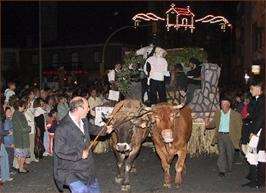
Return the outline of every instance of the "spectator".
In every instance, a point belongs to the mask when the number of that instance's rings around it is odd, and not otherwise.
[[[238,92],[236,95],[235,100],[233,106],[235,111],[239,112],[240,114],[243,107],[243,96],[241,92]]]
[[[8,84],[8,88],[6,89],[4,93],[5,99],[5,106],[9,105],[9,100],[11,96],[15,95],[16,84],[14,82],[10,81]]]
[[[44,100],[47,98],[48,94],[48,93],[47,89],[41,89],[40,92],[40,97]]]
[[[0,184],[7,181],[12,181],[13,179],[14,178],[10,178],[9,166],[8,155],[5,147],[3,143],[3,137],[5,136],[12,135],[12,132],[8,131],[4,131],[2,128],[2,121],[1,119],[0,128]]]
[[[5,131],[7,131],[11,134],[4,137],[4,143],[6,150],[8,154],[9,166],[9,171],[14,174],[14,171],[12,171],[14,158],[14,144],[13,131],[12,118],[13,114],[10,107],[6,107],[5,112],[5,119],[3,127],[4,132]]]
[[[49,146],[48,147],[48,151],[49,155],[52,155],[53,153],[53,149],[54,135],[57,124],[57,111],[54,109],[49,112],[51,113],[48,113],[47,124],[48,138],[48,142]]]
[[[34,101],[33,106],[35,110],[34,113],[34,119],[36,132],[35,137],[35,155],[37,159],[42,159],[45,151],[44,140],[44,134],[46,130],[45,119],[45,115],[46,111],[44,109],[44,101],[40,98],[36,98]],[[47,153],[46,151],[46,153],[45,156]],[[48,147],[48,144],[47,145]]]
[[[95,116],[95,110],[94,108],[101,105],[103,101],[97,96],[97,92],[95,88],[94,87],[91,91],[90,96],[88,100],[89,108],[90,106],[90,116],[91,114],[94,118]]]
[[[46,99],[45,107],[44,108],[47,113],[48,113],[53,109],[55,108],[55,101],[54,96],[47,96]]]
[[[30,155],[29,159],[25,160],[27,161],[27,163],[33,162],[31,161],[38,162],[39,162],[38,158],[37,160],[34,153],[35,145],[35,138],[36,132],[34,118],[34,110],[32,100],[33,100],[33,96],[34,95],[30,94],[27,101],[27,107],[25,112],[24,113],[25,116],[28,124],[30,126],[31,130],[29,134],[30,150],[29,148],[30,154]]]
[[[242,109],[240,110],[241,112],[243,122],[243,126],[241,140],[241,148],[243,153],[246,154],[247,150],[247,145],[249,141],[249,137],[251,133],[251,129],[250,126],[251,122],[249,114],[249,112],[251,108],[249,107],[250,105],[250,99],[249,95],[245,94],[243,97],[244,100],[243,103]]]
[[[61,95],[58,97],[59,101],[59,102],[57,106],[58,118],[59,121],[63,119],[67,114],[69,110],[68,104],[67,102],[67,98],[63,95]]]
[[[13,132],[14,136],[15,154],[16,159],[17,157],[19,168],[19,173],[23,174],[28,172],[29,171],[24,168],[24,164],[26,159],[29,155],[28,148],[29,150],[29,134],[31,130],[31,129],[27,122],[25,115],[23,114],[25,110],[26,106],[26,105],[25,101],[20,100],[14,105],[15,111],[12,120],[13,128],[14,128]]]

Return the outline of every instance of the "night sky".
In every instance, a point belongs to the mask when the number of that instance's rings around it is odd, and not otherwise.
[[[136,13],[153,11],[160,16],[165,16],[165,11],[169,8],[171,3],[170,1],[164,2],[124,2],[57,2],[57,24],[58,31],[56,41],[50,42],[47,45],[69,45],[93,43],[103,43],[109,35],[115,30],[126,25],[131,25],[134,23],[130,20]],[[2,30],[1,34],[2,42],[2,47],[38,47],[38,34],[39,30],[38,25],[38,2],[2,2],[1,19]],[[194,2],[188,1],[186,2],[175,2],[176,6],[183,7],[190,5],[191,9],[195,14],[197,18],[202,17],[208,14],[218,15],[220,14],[224,16],[234,25],[235,21],[236,7],[237,2],[207,2]],[[113,41],[129,44],[139,44],[148,42],[151,35],[151,29],[141,29],[137,32],[133,30],[125,30],[114,37]],[[173,37],[183,39],[182,34],[172,34],[176,32],[171,32]],[[197,32],[198,36],[206,35],[207,32]],[[163,34],[167,33],[164,27],[161,30]],[[200,29],[196,29],[196,31],[200,31]],[[30,40],[31,44],[28,43]]]

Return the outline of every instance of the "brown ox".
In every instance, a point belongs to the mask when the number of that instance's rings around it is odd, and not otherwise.
[[[148,133],[147,125],[148,119],[147,115],[142,115],[145,113],[145,109],[139,101],[135,100],[124,100],[115,105],[114,109],[111,115],[112,119],[111,123],[114,127],[114,131],[112,134],[110,141],[111,146],[117,158],[118,174],[115,179],[116,183],[121,183],[122,187],[121,188],[122,191],[130,191],[129,176],[129,172],[133,170],[132,165],[134,160],[138,154],[142,143],[146,137]]]
[[[153,124],[152,133],[153,141],[155,145],[157,153],[161,160],[162,167],[164,171],[164,186],[169,188],[171,185],[170,166],[173,159],[175,155],[178,155],[178,160],[175,166],[176,173],[175,182],[177,186],[181,185],[182,179],[182,173],[184,168],[187,151],[187,145],[189,141],[191,135],[192,129],[192,122],[191,109],[188,107],[177,106],[173,106],[168,104],[159,104],[152,107],[151,119]]]

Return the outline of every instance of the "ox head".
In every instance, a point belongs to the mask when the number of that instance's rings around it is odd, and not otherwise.
[[[132,126],[128,123],[126,123],[120,126],[114,128],[116,129],[114,131],[117,137],[117,142],[115,146],[115,149],[120,152],[130,152],[132,148],[131,145],[131,139],[133,134],[133,130]]]
[[[172,143],[174,139],[173,132],[173,128],[174,130],[176,120],[180,115],[180,110],[184,105],[185,104],[181,104],[176,106],[166,105],[155,105],[155,106],[150,109],[152,109],[152,113],[150,115],[150,119],[153,125],[154,125],[153,128],[157,132],[158,132],[165,143]]]
[[[122,153],[129,153],[132,149],[133,144],[135,144],[135,141],[142,140],[143,137],[146,130],[147,125],[145,120],[141,119],[133,119],[129,121],[118,127],[115,127],[114,131],[116,135],[117,141],[115,148],[116,150]]]

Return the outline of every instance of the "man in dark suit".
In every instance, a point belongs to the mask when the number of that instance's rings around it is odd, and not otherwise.
[[[69,105],[70,109],[69,113],[64,117],[56,129],[55,134],[54,153],[55,151],[54,162],[54,178],[59,190],[63,191],[63,185],[67,185],[70,189],[72,193],[89,192],[99,193],[100,189],[95,174],[95,168],[91,149],[85,148],[87,143],[90,141],[90,134],[97,135],[100,127],[97,127],[90,124],[86,118],[87,113],[89,112],[89,108],[88,103],[86,99],[81,97],[76,97],[71,100]],[[102,134],[111,133],[113,129],[112,126],[107,126],[106,132]]]
[[[248,176],[247,177],[250,181],[249,183],[242,185],[244,186],[248,186],[253,188],[257,188],[264,187],[265,185],[265,164],[266,160],[265,145],[265,98],[263,92],[263,85],[264,85],[263,81],[262,81],[258,79],[255,79],[251,81],[250,86],[250,92],[253,98],[251,102],[252,106],[252,110],[250,113],[250,118],[251,122],[250,127],[251,131],[250,138],[254,135],[260,136],[259,137],[259,139],[258,144],[256,150],[257,150],[257,154],[258,163],[257,165],[251,164],[250,165],[250,171]]]

